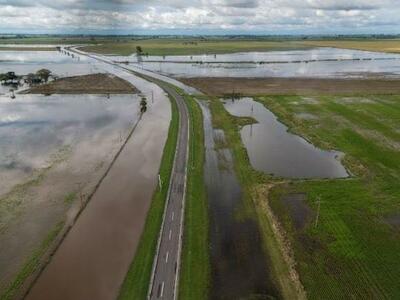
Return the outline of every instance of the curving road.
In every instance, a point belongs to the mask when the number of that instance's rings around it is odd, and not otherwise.
[[[160,86],[177,104],[179,115],[179,131],[173,169],[169,186],[168,196],[165,208],[161,230],[159,235],[157,252],[154,260],[148,296],[149,299],[177,299],[182,241],[186,184],[189,149],[189,115],[185,100],[170,84],[157,78],[157,74],[153,77],[149,75],[149,72],[133,71],[129,69],[102,58],[74,49],[75,52],[82,54],[101,61],[137,75]]]

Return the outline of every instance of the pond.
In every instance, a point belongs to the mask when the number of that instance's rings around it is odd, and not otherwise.
[[[243,143],[247,150],[251,164],[257,170],[280,177],[291,178],[340,178],[347,177],[348,173],[340,161],[343,153],[336,151],[327,151],[319,149],[301,137],[297,135],[290,133],[285,125],[278,121],[277,117],[262,104],[250,98],[243,98],[238,100],[224,100],[224,106],[229,113],[235,116],[244,117],[253,117],[258,123],[250,125],[244,126],[240,132]]]

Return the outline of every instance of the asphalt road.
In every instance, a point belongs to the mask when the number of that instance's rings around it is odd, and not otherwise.
[[[154,261],[152,274],[148,297],[150,299],[176,299],[178,288],[183,229],[184,217],[184,210],[186,186],[186,179],[189,150],[189,116],[187,107],[185,101],[182,96],[175,91],[169,84],[161,80],[148,75],[140,74],[143,78],[158,85],[172,97],[176,102],[179,114],[179,132],[173,169],[169,187],[168,197],[164,213],[163,221],[158,243],[158,250]],[[88,55],[89,57],[100,60],[130,72],[132,71],[113,62],[98,58],[94,56]],[[80,55],[85,53],[79,51]]]
[[[163,223],[159,240],[158,252],[155,258],[151,282],[149,291],[149,299],[176,299],[179,276],[180,261],[182,238],[184,214],[184,209],[186,185],[186,177],[188,156],[189,134],[189,119],[187,107],[183,98],[174,89],[167,85],[160,82],[155,82],[161,87],[176,101],[178,107],[180,119],[179,126],[179,133],[175,157],[174,167],[169,188],[169,194],[164,214]]]

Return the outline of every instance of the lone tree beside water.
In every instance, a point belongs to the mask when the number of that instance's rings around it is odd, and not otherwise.
[[[36,75],[41,78],[44,82],[47,82],[49,78],[51,75],[51,71],[46,69],[41,69],[36,72]]]
[[[140,105],[140,109],[141,113],[143,113],[147,111],[147,101],[145,97],[144,96],[141,100]]]

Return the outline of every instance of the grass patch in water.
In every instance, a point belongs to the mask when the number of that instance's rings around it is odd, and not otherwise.
[[[14,299],[17,293],[27,278],[36,271],[39,264],[41,258],[49,248],[54,240],[58,235],[64,225],[64,222],[60,222],[54,227],[43,241],[39,247],[33,253],[24,264],[22,268],[14,280],[6,290],[5,292],[0,298],[4,300]]]
[[[180,277],[179,282],[179,299],[192,299],[194,300],[208,299],[210,279],[209,242],[208,236],[209,228],[208,206],[204,180],[204,166],[205,154],[204,141],[203,118],[202,112],[199,105],[192,96],[184,94],[182,91],[178,91],[184,96],[188,108],[190,119],[190,123],[189,127],[190,133],[189,158],[188,165],[188,178],[186,194],[186,201],[184,227],[184,231]]]

